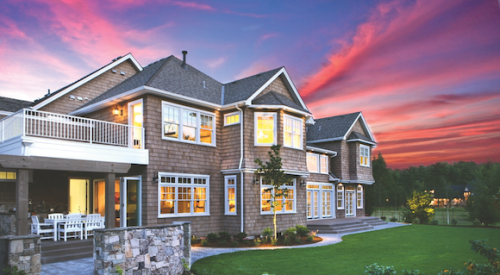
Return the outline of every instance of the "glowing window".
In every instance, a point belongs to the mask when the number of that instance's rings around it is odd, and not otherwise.
[[[340,209],[344,209],[344,193],[343,186],[342,184],[338,184],[337,187],[337,208]]]
[[[236,204],[236,176],[226,176],[225,179],[225,214],[228,215],[236,215],[237,211]]]
[[[209,215],[209,175],[195,175],[177,174],[165,173],[159,172],[159,217],[186,216]]]
[[[357,208],[363,208],[363,187],[360,185],[358,185],[357,190]]]
[[[360,145],[360,164],[361,166],[365,166],[369,167],[370,165],[370,147],[369,147],[365,145]]]
[[[302,149],[302,119],[286,115],[284,117],[284,146],[298,149]]]
[[[276,144],[276,113],[255,113],[255,145],[272,145]]]
[[[227,126],[237,124],[241,123],[240,122],[240,114],[239,112],[235,112],[233,113],[225,114],[224,117],[224,126]]]
[[[296,200],[295,196],[296,190],[296,181],[294,178],[293,181],[283,185],[278,192],[276,196],[277,205],[276,208],[276,214],[289,213],[295,213],[296,209]],[[261,176],[260,180],[261,192],[261,214],[272,214],[272,210],[271,206],[272,200],[272,196],[274,192],[272,185],[266,183],[265,181]],[[281,193],[285,188],[287,196],[282,196]]]

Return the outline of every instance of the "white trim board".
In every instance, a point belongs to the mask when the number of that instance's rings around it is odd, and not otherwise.
[[[136,67],[139,71],[143,70],[142,66],[138,63],[131,53],[128,54],[116,60],[108,65],[86,77],[54,95],[47,99],[32,107],[35,110],[37,110],[56,100],[93,79],[108,71],[114,67],[128,60],[130,60]]]

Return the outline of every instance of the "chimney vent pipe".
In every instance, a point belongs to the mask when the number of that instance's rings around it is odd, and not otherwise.
[[[186,69],[187,70],[186,60],[186,56],[188,52],[186,51],[182,51],[183,56],[183,60],[182,67]]]

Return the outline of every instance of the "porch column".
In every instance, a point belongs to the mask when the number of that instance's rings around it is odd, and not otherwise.
[[[115,174],[113,173],[107,173],[105,177],[105,228],[109,229],[110,228],[115,228],[115,217],[116,219],[115,212]]]
[[[29,184],[28,186],[29,176],[29,170],[23,169],[17,169],[16,186],[16,234],[19,236],[24,235],[28,235],[30,232],[28,226],[28,192]]]

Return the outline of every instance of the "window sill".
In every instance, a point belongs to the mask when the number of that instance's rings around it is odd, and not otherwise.
[[[263,147],[270,147],[274,145],[277,145],[275,144],[259,144],[255,143],[254,146]]]
[[[185,217],[189,217],[206,216],[210,216],[210,214],[202,213],[204,214],[176,214],[178,215],[172,214],[167,214],[159,215],[158,218],[168,218]]]
[[[196,145],[206,146],[209,147],[216,147],[216,145],[214,144],[199,143],[188,141],[181,140],[168,138],[162,137],[162,140],[177,142],[189,144]]]
[[[370,167],[370,165],[362,165],[360,164],[361,167]]]
[[[297,214],[297,212],[295,211],[293,212],[279,212],[275,213],[278,215],[291,214]],[[261,215],[275,215],[271,212],[261,212]]]
[[[223,215],[228,216],[237,216],[237,214],[235,213],[226,213]]]
[[[226,124],[225,123],[224,127],[228,126],[239,125],[240,123],[239,121],[238,123]]]
[[[303,151],[305,150],[303,148],[299,148],[290,146],[283,145],[284,149],[285,148],[293,149]]]

